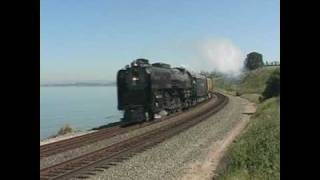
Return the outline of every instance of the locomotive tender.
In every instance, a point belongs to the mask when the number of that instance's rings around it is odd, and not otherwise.
[[[138,122],[153,120],[156,114],[161,112],[172,113],[188,108],[202,101],[211,97],[211,93],[213,90],[213,80],[200,75],[191,73],[183,68],[171,68],[170,65],[163,63],[159,63],[149,64],[148,59],[136,59],[131,64],[131,66],[127,65],[125,68],[118,71],[117,78],[118,109],[124,111],[124,116],[121,121],[125,125]]]

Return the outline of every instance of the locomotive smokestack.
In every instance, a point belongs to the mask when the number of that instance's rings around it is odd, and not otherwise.
[[[135,60],[131,63],[131,67],[136,67],[138,66],[143,67],[151,65],[149,64],[149,60],[142,58],[140,58]]]

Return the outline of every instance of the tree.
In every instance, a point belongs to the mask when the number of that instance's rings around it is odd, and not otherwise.
[[[253,70],[263,66],[264,65],[263,63],[263,59],[262,54],[256,52],[252,52],[248,54],[245,60],[245,68],[249,70]]]

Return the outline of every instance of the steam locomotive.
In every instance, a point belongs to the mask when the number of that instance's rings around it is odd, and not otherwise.
[[[183,68],[178,67],[172,68],[169,64],[161,63],[157,63],[149,64],[149,60],[145,59],[136,59],[131,64],[131,66],[127,65],[124,69],[119,70],[117,74],[118,109],[125,112],[121,121],[123,125],[152,120],[155,118],[159,117],[159,114],[168,114],[187,109],[206,99],[211,98],[211,91],[213,91],[213,83],[212,79],[190,72]]]

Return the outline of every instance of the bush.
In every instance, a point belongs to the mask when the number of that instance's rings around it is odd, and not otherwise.
[[[236,90],[235,96],[240,96],[241,94],[237,91]]]
[[[60,129],[57,134],[58,135],[62,135],[73,132],[72,126],[71,128],[69,124],[67,124],[65,125],[61,128]]]
[[[277,68],[271,75],[267,81],[266,83],[266,87],[262,95],[263,95],[264,99],[266,99],[277,96],[280,94],[280,68]]]

